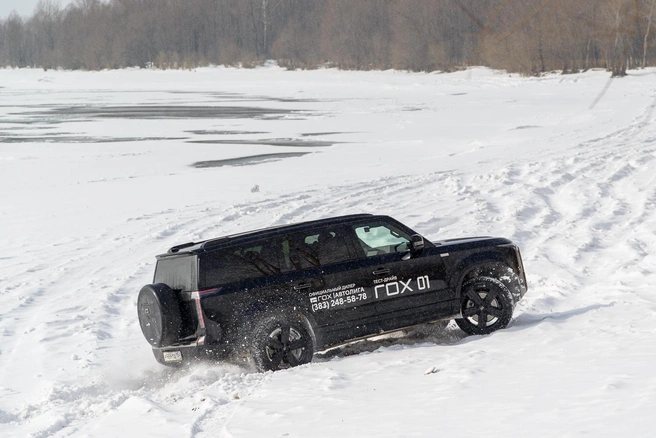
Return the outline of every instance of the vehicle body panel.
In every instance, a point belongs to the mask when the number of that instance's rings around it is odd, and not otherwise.
[[[168,364],[163,352],[180,351],[183,358],[226,357],[247,342],[251,322],[273,310],[298,312],[305,318],[315,338],[317,350],[353,340],[422,323],[457,317],[460,313],[460,289],[464,280],[484,269],[505,269],[514,274],[519,282],[514,300],[519,300],[526,292],[526,279],[519,249],[505,238],[481,237],[442,240],[434,242],[425,240],[423,250],[411,251],[411,237],[417,232],[388,216],[376,215],[352,215],[246,233],[179,245],[158,256],[154,282],[164,283],[177,292],[184,326],[178,343],[153,350],[158,361]]]

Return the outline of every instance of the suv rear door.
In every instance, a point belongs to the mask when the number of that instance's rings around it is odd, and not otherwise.
[[[275,238],[253,240],[214,249],[201,254],[199,258],[199,298],[202,304],[203,316],[207,318],[209,341],[218,336],[222,330],[237,330],[241,325],[245,316],[255,311],[265,309],[286,287],[280,277],[280,268],[281,248],[279,240]],[[213,322],[218,323],[217,327],[212,326]],[[212,328],[217,331],[213,337]]]
[[[352,242],[348,237],[349,230],[343,225],[331,225],[289,234],[283,238],[283,258],[282,269],[290,272],[288,279],[291,292],[301,295],[307,301],[309,309],[317,325],[322,328],[325,344],[337,343],[347,339],[368,335],[379,331],[376,319],[376,310],[373,297],[354,281],[354,275],[357,271],[356,257]]]
[[[441,255],[425,249],[420,253],[409,253],[411,235],[415,233],[403,225],[387,217],[374,217],[351,224],[349,232],[359,257],[356,283],[374,298],[381,329],[385,331],[433,320],[452,314],[451,296],[447,288],[445,267]],[[433,246],[430,242],[426,241],[426,246]]]

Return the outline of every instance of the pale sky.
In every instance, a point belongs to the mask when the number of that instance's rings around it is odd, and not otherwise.
[[[10,13],[14,10],[20,15],[26,17],[32,15],[37,4],[39,0],[0,0],[0,20],[8,17]],[[62,7],[64,7],[75,0],[58,0],[58,2]]]

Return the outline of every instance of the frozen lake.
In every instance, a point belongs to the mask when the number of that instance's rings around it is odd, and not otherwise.
[[[650,416],[656,405],[656,342],[654,287],[656,283],[656,70],[636,71],[609,84],[607,72],[525,78],[479,68],[447,75],[392,72],[290,71],[269,67],[250,70],[215,68],[181,71],[126,70],[95,72],[0,70],[0,244],[0,436],[90,436],[434,436],[437,431],[455,436],[583,436],[652,435]],[[464,337],[455,326],[355,344],[318,355],[310,365],[266,375],[226,364],[204,364],[175,371],[157,365],[140,331],[135,306],[138,289],[152,280],[155,256],[176,244],[280,224],[360,212],[391,214],[431,239],[478,235],[508,236],[522,247],[530,288],[507,329],[489,336]]]

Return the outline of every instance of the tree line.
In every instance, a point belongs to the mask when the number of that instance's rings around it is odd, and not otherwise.
[[[476,65],[533,75],[551,71],[573,72],[594,68],[606,68],[616,76],[624,75],[627,69],[656,65],[656,47],[654,21],[656,0],[78,0],[63,9],[55,0],[40,0],[32,16],[24,18],[15,14],[0,20],[0,66],[98,70],[128,67],[187,68],[209,65],[230,65],[253,66],[271,58],[284,67],[308,69],[327,66],[349,69],[396,69],[416,71],[450,71]]]

